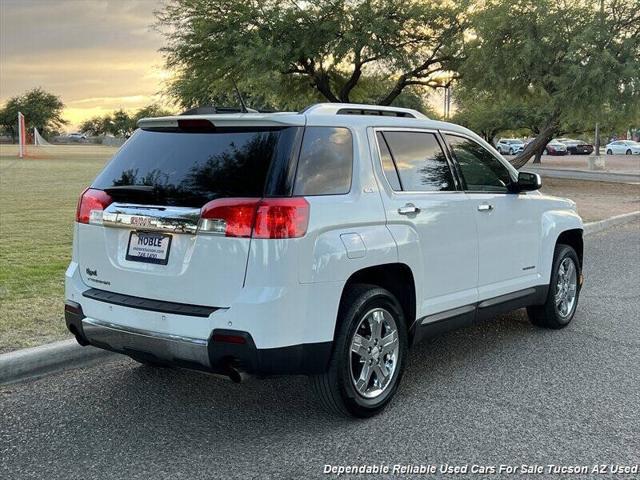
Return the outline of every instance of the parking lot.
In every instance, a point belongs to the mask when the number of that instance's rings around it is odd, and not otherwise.
[[[0,477],[10,479],[35,478],[312,478],[322,476],[324,465],[381,464],[500,464],[581,465],[638,463],[640,420],[640,320],[639,316],[640,226],[638,222],[586,237],[585,285],[574,322],[562,332],[533,328],[522,311],[421,344],[411,352],[409,367],[397,398],[381,416],[365,421],[336,418],[320,410],[303,377],[256,380],[240,385],[198,373],[142,367],[124,358],[1,389]]]

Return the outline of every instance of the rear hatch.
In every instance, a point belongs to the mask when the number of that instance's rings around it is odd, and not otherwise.
[[[224,219],[227,211],[236,216],[228,221],[243,221],[242,214],[252,215],[251,210],[242,208],[243,201],[250,205],[258,198],[288,194],[291,159],[302,130],[297,126],[214,127],[209,121],[185,121],[183,127],[141,129],[134,134],[99,175],[80,201],[78,211],[78,258],[83,281],[90,287],[137,297],[196,305],[221,307],[228,306],[244,284],[251,232],[237,230],[226,236],[232,227]],[[221,219],[201,220],[203,208],[221,213]],[[241,206],[229,210],[228,205]]]

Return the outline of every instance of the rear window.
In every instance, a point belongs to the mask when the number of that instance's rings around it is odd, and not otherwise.
[[[353,144],[351,132],[347,128],[327,127],[307,127],[305,130],[299,159],[293,195],[328,195],[345,194],[350,191],[352,177],[353,159]]]
[[[278,163],[278,158],[289,159],[295,143],[298,127],[228,130],[223,132],[207,133],[138,130],[120,150],[96,179],[91,187],[108,191],[115,201],[148,204],[200,207],[209,201],[217,198],[234,197],[262,197],[265,192],[265,184],[271,164]]]

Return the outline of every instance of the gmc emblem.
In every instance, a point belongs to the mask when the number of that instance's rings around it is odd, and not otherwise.
[[[132,216],[131,219],[131,225],[136,226],[142,227],[146,227],[151,226],[151,220],[147,217],[136,216]]]

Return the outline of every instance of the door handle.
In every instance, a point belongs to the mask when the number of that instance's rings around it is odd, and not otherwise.
[[[478,211],[489,212],[487,211],[492,211],[494,207],[490,204],[481,204],[477,206],[478,210]]]
[[[398,211],[399,214],[404,215],[416,214],[420,212],[420,208],[416,207],[414,204],[408,203],[404,206],[399,208]]]

